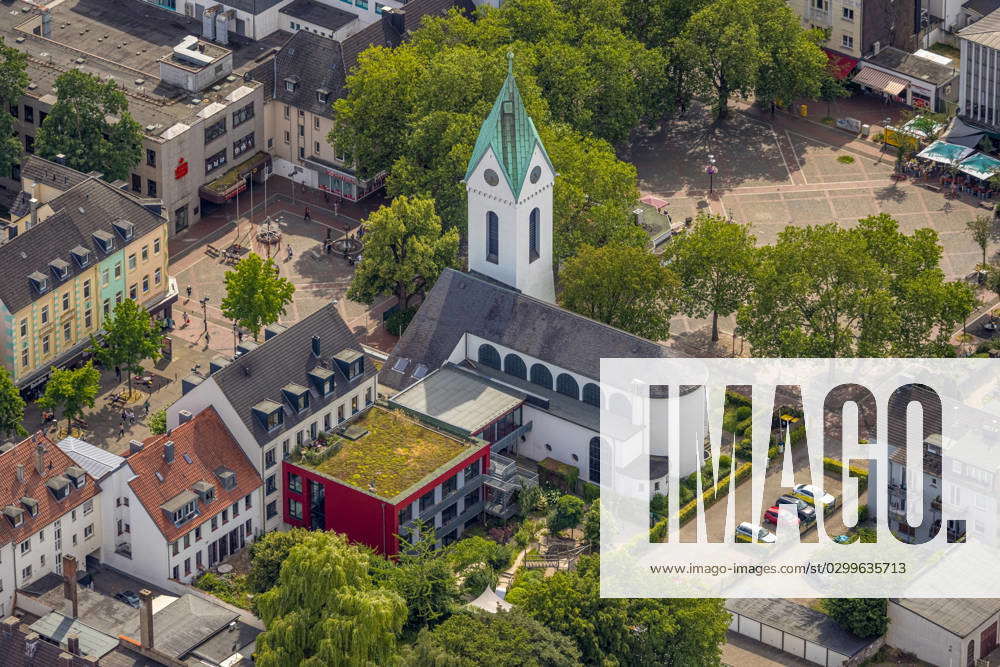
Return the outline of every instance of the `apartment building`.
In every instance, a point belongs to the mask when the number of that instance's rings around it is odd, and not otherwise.
[[[101,509],[96,500],[100,490],[93,478],[40,432],[17,443],[0,445],[0,487],[3,491],[0,502],[0,576],[0,615],[12,613],[15,590],[25,586],[49,573],[61,574],[64,555],[72,555],[81,566],[86,563],[89,556],[99,557],[101,544],[100,533],[103,520]]]
[[[829,36],[823,46],[829,51],[856,59],[877,53],[882,47],[889,46],[910,50],[916,47],[915,35],[919,32],[921,21],[921,0],[904,0],[900,2],[893,0],[790,0],[789,5],[802,20],[804,26],[824,30]]]
[[[219,356],[211,362],[208,376],[193,374],[183,379],[182,395],[167,411],[167,427],[175,428],[189,414],[196,414],[211,406],[216,410],[264,481],[257,500],[264,509],[263,530],[268,531],[282,526],[280,464],[283,459],[372,405],[376,396],[376,370],[339,314],[335,304],[328,304],[288,329],[277,327],[268,330],[262,343],[244,342],[234,360]]]
[[[0,246],[0,262],[6,277],[0,284],[0,358],[19,388],[30,393],[46,381],[52,367],[75,363],[87,353],[92,336],[98,333],[118,302],[130,297],[158,318],[166,318],[177,295],[168,275],[167,224],[158,202],[143,203],[96,177],[90,177],[43,204],[33,200],[26,230]]]
[[[1000,93],[997,88],[997,72],[1000,67],[1000,8],[959,31],[961,58],[960,68],[958,113],[963,119],[984,127],[995,129],[1000,128]]]

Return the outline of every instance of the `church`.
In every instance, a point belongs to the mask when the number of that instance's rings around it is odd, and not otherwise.
[[[641,417],[631,415],[628,401],[600,387],[600,358],[652,358],[672,356],[663,346],[559,307],[555,301],[553,262],[553,188],[557,174],[519,94],[509,54],[508,75],[478,135],[464,180],[468,195],[468,272],[444,269],[380,372],[380,384],[409,397],[426,384],[418,411],[431,418],[444,421],[458,413],[488,410],[481,399],[499,388],[524,400],[516,412],[503,414],[504,423],[476,434],[491,443],[493,452],[524,457],[551,468],[553,462],[578,469],[578,479],[600,486],[602,465],[616,464],[611,436],[601,433],[602,402],[621,417],[623,429],[638,428]],[[653,446],[649,475],[649,493],[666,492],[667,454]],[[463,392],[445,392],[437,385],[457,372],[461,373]],[[692,455],[679,466],[682,477],[695,469],[699,464]],[[704,409],[684,402],[699,399],[682,397],[682,409]],[[476,378],[480,385],[470,385],[468,377]]]

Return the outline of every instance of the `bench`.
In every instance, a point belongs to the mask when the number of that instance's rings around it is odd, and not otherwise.
[[[926,188],[935,192],[940,192],[942,188],[940,185],[929,184],[925,184]]]
[[[220,256],[220,250],[212,245],[211,244],[207,244],[205,249],[205,253],[214,258]]]

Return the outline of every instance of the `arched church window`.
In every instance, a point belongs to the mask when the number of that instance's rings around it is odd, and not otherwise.
[[[527,379],[527,370],[526,365],[519,355],[510,352],[504,359],[504,372],[521,379]]]
[[[497,214],[490,210],[487,214],[487,261],[494,263],[498,263],[499,240],[499,220]]]
[[[530,376],[530,382],[537,385],[550,389],[552,388],[552,376],[547,367],[541,364],[535,364],[531,367]]]
[[[579,389],[577,381],[571,376],[565,373],[561,373],[556,380],[556,391],[561,394],[568,396],[576,400],[579,400]]]
[[[478,355],[478,362],[495,369],[500,370],[501,366],[500,356],[497,350],[491,345],[487,344],[483,344],[479,346]]]
[[[600,407],[600,399],[601,399],[599,387],[593,383],[588,383],[584,385],[582,393],[582,401],[596,407]]]
[[[531,212],[529,218],[529,262],[533,262],[539,258],[540,254],[539,248],[540,244],[539,236],[540,230],[540,210],[536,207]]]

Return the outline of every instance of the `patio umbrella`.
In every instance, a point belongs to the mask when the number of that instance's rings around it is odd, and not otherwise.
[[[952,144],[938,140],[934,142],[918,154],[918,157],[945,164],[955,164],[968,156],[974,152],[972,148]]]
[[[1000,171],[1000,160],[995,159],[982,153],[977,153],[962,161],[959,166],[959,170],[978,179],[985,180],[989,178]]]

